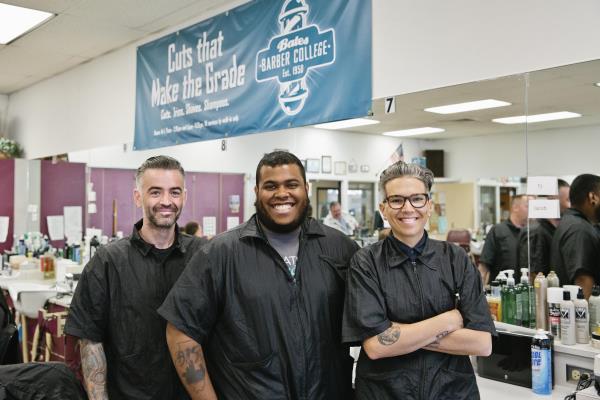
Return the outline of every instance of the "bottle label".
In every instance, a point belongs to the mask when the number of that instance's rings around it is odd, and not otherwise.
[[[550,349],[543,349],[537,346],[532,346],[531,351],[532,381],[532,388],[534,393],[544,395],[550,394],[552,389],[551,353]]]
[[[568,309],[561,309],[560,311],[561,315],[561,319],[563,319],[570,320],[570,310]]]
[[[575,316],[576,320],[586,320],[587,318],[587,308],[585,307],[575,307]]]

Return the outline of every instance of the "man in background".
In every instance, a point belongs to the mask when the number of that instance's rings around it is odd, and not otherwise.
[[[552,241],[553,236],[560,222],[560,218],[555,219],[539,219],[530,222],[529,231],[529,239],[528,241],[527,229],[523,229],[520,235],[518,248],[519,260],[518,268],[523,268],[528,267],[530,272],[530,281],[533,282],[537,273],[542,272],[546,277],[553,267],[550,260]],[[566,210],[570,207],[569,194],[570,185],[562,179],[558,179],[558,196],[550,196],[549,199],[555,199],[559,200],[560,214],[562,216]]]
[[[565,211],[558,227],[553,235],[550,263],[556,269],[561,285],[574,284],[582,287],[586,298],[590,296],[593,285],[600,283],[600,240],[593,225],[600,222],[600,177],[592,174],[582,174],[575,178],[571,185],[569,198],[572,206]]]
[[[183,270],[185,265],[202,243],[196,237],[180,234],[176,224],[185,203],[184,171],[179,162],[171,157],[159,156],[147,159],[136,171],[135,204],[142,209],[143,219],[136,223],[130,236],[100,247],[84,269],[72,301],[65,329],[65,333],[79,338],[82,368],[87,394],[90,399],[188,399],[187,395],[175,371],[166,344],[166,322],[156,311]]]
[[[484,285],[486,285],[498,275],[499,271],[507,269],[515,269],[515,280],[517,283],[520,275],[518,268],[517,249],[519,241],[519,236],[522,228],[526,225],[528,216],[528,203],[529,197],[525,195],[516,195],[511,200],[509,218],[493,226],[490,231],[486,236],[479,263],[479,270],[481,274]]]
[[[324,224],[340,231],[347,235],[353,235],[355,232],[355,230],[359,225],[355,218],[351,215],[347,213],[342,212],[341,206],[339,202],[334,201],[329,204],[329,213],[323,221]]]

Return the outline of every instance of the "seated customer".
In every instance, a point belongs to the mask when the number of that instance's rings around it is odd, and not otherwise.
[[[336,229],[342,232],[347,235],[351,235],[354,234],[355,229],[358,228],[359,224],[353,216],[349,214],[342,211],[341,206],[339,202],[334,201],[330,203],[329,208],[330,212],[326,217],[323,222],[326,225]]]
[[[416,399],[475,399],[479,397],[475,376],[468,355],[488,356],[491,351],[491,335],[495,330],[485,298],[479,273],[462,248],[446,242],[430,239],[424,229],[432,209],[429,193],[433,183],[433,175],[431,171],[418,165],[399,162],[387,168],[380,177],[383,202],[379,205],[383,215],[390,222],[392,234],[383,240],[359,250],[352,259],[348,276],[342,334],[343,341],[349,343],[362,343],[363,349],[358,360],[355,385],[357,400]]]

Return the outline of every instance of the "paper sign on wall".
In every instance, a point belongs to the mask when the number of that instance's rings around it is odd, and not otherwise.
[[[558,199],[533,199],[529,201],[529,218],[533,219],[542,218],[552,219],[555,218],[560,218],[560,208]]]
[[[51,241],[62,240],[64,239],[64,216],[47,216],[48,233]]]
[[[207,216],[203,217],[203,223],[202,223],[204,235],[208,236],[212,236],[216,235],[216,217],[212,216]]]
[[[64,208],[64,232],[67,239],[68,240],[73,242],[81,240],[82,236],[82,206],[69,206]]]
[[[239,217],[235,216],[236,217],[227,217],[227,228],[225,229],[229,230],[234,228],[238,226],[239,224]]]
[[[0,243],[2,243],[6,242],[8,231],[10,218],[7,216],[0,216]]]
[[[533,177],[528,177],[527,182],[527,195],[538,195],[553,196],[558,194],[558,182],[557,177],[553,176],[537,176]]]

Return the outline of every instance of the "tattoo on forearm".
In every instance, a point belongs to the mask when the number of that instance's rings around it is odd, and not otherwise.
[[[426,347],[439,347],[440,343],[441,340],[451,332],[447,331],[444,331],[437,335],[436,334],[436,339],[431,343]]]
[[[398,341],[399,338],[401,333],[400,328],[392,326],[382,333],[377,335],[378,342],[384,346],[388,346],[393,344]]]
[[[201,346],[195,344],[191,346],[187,345],[190,341],[188,341],[177,344],[177,349],[175,353],[175,362],[177,369],[181,374],[183,382],[187,385],[194,385],[195,391],[202,391],[205,385],[206,369]]]
[[[81,365],[85,383],[86,390],[90,399],[95,400],[107,400],[108,396],[106,389],[106,376],[107,366],[106,359],[102,343],[98,343],[83,339],[80,341]]]

